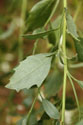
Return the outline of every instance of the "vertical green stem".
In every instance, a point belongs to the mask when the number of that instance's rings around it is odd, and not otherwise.
[[[62,105],[62,112],[61,125],[64,125],[65,115],[65,108],[66,94],[66,87],[67,73],[67,59],[65,58],[66,56],[66,16],[65,9],[64,12],[64,17],[62,18],[64,18],[63,22],[64,20],[63,25],[63,41],[62,45],[64,56],[64,74],[63,87],[63,92]],[[67,1],[65,0],[63,0],[64,9],[66,8],[67,8]]]
[[[72,86],[73,91],[75,96],[76,101],[79,113],[79,121],[80,119],[80,107],[79,103],[78,98],[75,87],[71,78],[70,74],[68,72],[68,77]]]
[[[38,96],[38,92],[36,96],[30,109],[27,116],[27,120],[26,125],[30,124],[29,123],[30,116],[34,107],[36,101]]]
[[[63,4],[64,8],[67,8],[67,0],[63,0]]]
[[[60,0],[57,0],[55,4],[52,12],[45,24],[44,26],[45,28],[48,23],[49,23],[55,12]]]
[[[74,18],[74,22],[76,22],[76,20],[80,11],[82,4],[82,3],[81,1],[77,7],[76,14],[75,12]]]
[[[27,4],[27,0],[22,0],[22,6],[21,13],[22,25],[20,29],[19,36],[19,42],[18,40],[19,44],[18,53],[19,57],[19,61],[23,59],[23,48],[22,50],[23,44],[23,38],[20,36],[23,34],[25,26],[24,23],[25,18],[26,14]]]
[[[39,39],[37,39],[34,44],[34,46],[32,54],[34,55],[36,51],[38,42],[39,42]]]
[[[29,123],[29,120],[33,109],[37,99],[40,89],[39,87],[38,90],[37,94],[35,98],[29,111],[27,117],[26,125],[30,124]],[[37,46],[39,39],[37,39],[34,44],[33,50],[32,54],[34,55],[36,51]]]
[[[38,95],[40,91],[40,89],[39,87],[35,98],[29,111],[27,117],[26,125],[29,125],[29,120],[33,109],[37,99]]]

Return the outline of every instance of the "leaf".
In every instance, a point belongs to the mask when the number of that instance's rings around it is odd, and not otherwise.
[[[31,34],[24,34],[23,37],[27,38],[31,40],[32,40],[36,39],[41,38],[49,34],[53,31],[57,30],[59,28],[50,30],[37,33]]]
[[[34,85],[37,85],[38,87],[41,86],[42,82],[44,81],[48,74],[50,69],[52,56],[51,56],[52,54],[53,53],[49,53],[47,54],[41,54],[33,55],[28,57],[23,61],[21,62],[19,66],[15,69],[15,72],[13,76],[11,77],[10,82],[6,87],[12,89],[14,89],[18,91],[25,88],[29,89],[30,88]],[[50,57],[48,57],[49,55]]]
[[[83,125],[83,119],[76,124],[77,125]]]
[[[70,77],[79,84],[79,85],[83,90],[83,81],[78,80],[73,76],[69,73]]]
[[[15,124],[17,125],[26,125],[26,119],[27,121],[26,117],[24,117]]]
[[[83,62],[83,38],[79,38],[79,41],[74,40],[76,41],[74,41],[77,54],[78,54],[78,60],[82,62]]]
[[[71,15],[67,12],[66,15],[67,27],[67,31],[71,36],[77,40],[78,40],[78,36],[77,32],[76,25],[75,25]]]
[[[56,18],[51,24],[50,29],[57,29],[57,30],[52,32],[48,35],[48,39],[50,43],[54,45],[58,43],[59,39],[60,32],[60,28],[57,27],[60,27],[61,23],[62,16],[60,16]]]
[[[37,34],[43,32],[45,32],[45,30],[42,26],[42,28],[37,28],[39,29],[34,30],[32,34]]]
[[[77,80],[76,80],[80,87],[83,89],[83,81]]]
[[[37,122],[36,117],[37,117],[36,113],[33,112],[30,116],[29,122],[28,125],[36,125]],[[27,125],[27,116],[24,117],[15,124],[17,125]]]
[[[58,91],[59,91],[61,87],[63,82],[62,83],[63,79],[63,75],[62,72],[56,71],[55,71],[49,75],[46,81],[45,86],[45,92],[48,97],[56,95]]]
[[[55,32],[53,30],[52,32],[48,34],[48,38],[49,42],[50,43],[54,45],[55,45],[56,41],[56,39]]]
[[[62,18],[62,15],[58,16],[52,23],[52,27],[54,28],[56,28],[60,27],[61,22]]]
[[[27,16],[26,27],[27,29],[25,30],[30,31],[31,31],[37,28],[44,26],[44,25],[51,14],[52,11],[56,2],[55,0],[42,0],[35,5],[33,7],[30,11],[29,14],[28,18]]]
[[[42,102],[43,107],[45,111],[48,115],[49,117],[55,119],[59,119],[60,117],[58,110],[56,108],[52,103],[45,99],[43,99]]]

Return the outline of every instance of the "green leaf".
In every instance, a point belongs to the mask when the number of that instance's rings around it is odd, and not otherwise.
[[[44,26],[44,25],[51,14],[52,11],[56,2],[55,0],[42,0],[39,2],[35,5],[34,5],[32,9],[30,10],[29,15],[27,18],[26,25],[27,29],[25,30],[30,31],[31,31],[37,28]]]
[[[29,122],[28,125],[36,125],[37,122],[36,117],[37,117],[36,113],[33,112],[30,116]],[[24,117],[15,124],[17,125],[27,125],[27,116]]]
[[[48,38],[49,42],[50,43],[54,45],[55,45],[56,41],[56,39],[55,32],[53,30],[52,32],[48,34]]]
[[[60,16],[56,18],[51,24],[50,29],[57,29],[57,30],[52,32],[48,35],[48,39],[50,43],[54,45],[58,43],[60,32],[60,28],[57,27],[60,27],[62,16]]]
[[[67,12],[66,15],[67,27],[67,31],[71,36],[77,40],[78,40],[78,36],[76,26],[71,15]]]
[[[53,31],[57,30],[59,28],[55,29],[54,29],[46,31],[36,33],[30,34],[25,34],[22,36],[29,39],[32,40],[36,39],[41,38],[49,34]]]
[[[37,34],[43,32],[45,32],[45,28],[41,27],[43,28],[39,28],[35,30],[34,30],[32,34]]]
[[[15,124],[17,125],[26,125],[26,119],[27,121],[26,117],[24,117]]]
[[[45,99],[43,99],[42,102],[43,107],[45,111],[48,115],[49,117],[55,119],[59,119],[60,117],[59,113],[57,109],[52,103]]]
[[[62,19],[62,15],[58,16],[52,23],[52,27],[54,28],[56,28],[60,27]]]
[[[77,80],[76,80],[80,87],[83,89],[83,81]]]
[[[61,87],[63,82],[62,83],[63,79],[63,73],[58,71],[55,71],[49,75],[46,81],[45,86],[45,92],[48,97],[56,95],[58,91],[59,91]]]
[[[25,88],[29,89],[30,88],[34,85],[38,85],[36,86],[40,87],[43,81],[44,81],[48,74],[50,69],[52,56],[51,57],[52,53],[48,53],[50,54],[41,54],[33,55],[28,57],[23,61],[21,62],[19,66],[15,69],[15,72],[13,76],[11,77],[10,82],[6,87],[12,89],[14,89],[18,91]]]
[[[83,62],[83,38],[79,38],[80,41],[75,41],[77,40],[74,41],[77,54],[78,54],[78,60],[82,62]]]
[[[83,125],[83,119],[76,124],[77,125]]]
[[[79,85],[83,90],[83,81],[78,80],[69,73],[70,77],[79,84]]]

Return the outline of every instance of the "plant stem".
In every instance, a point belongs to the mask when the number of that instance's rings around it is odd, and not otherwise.
[[[29,123],[30,116],[34,107],[35,104],[39,93],[40,92],[40,88],[38,88],[38,90],[37,94],[35,98],[29,111],[27,117],[26,125],[30,124]],[[34,44],[33,50],[32,54],[34,55],[36,51],[37,46],[39,39],[37,39]]]
[[[22,50],[23,43],[23,38],[20,36],[23,34],[25,26],[24,23],[25,18],[26,14],[27,4],[27,0],[22,0],[22,4],[21,15],[22,25],[20,29],[19,36],[19,42],[18,40],[19,44],[18,53],[19,57],[18,61],[21,61],[23,58],[23,48]]]
[[[39,93],[40,92],[40,88],[38,88],[38,91],[36,96],[34,100],[30,110],[27,117],[27,121],[26,124],[28,125],[29,123],[29,119],[31,114],[36,101]],[[46,26],[50,21],[55,12],[56,9],[58,5],[60,0],[57,0],[57,3],[56,3],[54,8],[50,16],[43,27],[47,27]],[[36,50],[39,39],[37,39],[34,44],[33,53],[32,54],[34,55]]]
[[[72,68],[78,68],[83,67],[83,63],[79,63],[77,64],[70,64],[69,67]]]
[[[60,0],[57,0],[57,1],[51,14],[43,27],[45,28],[50,21],[55,12]],[[35,53],[39,39],[37,39],[34,44],[33,53],[34,55]]]
[[[74,18],[74,22],[76,22],[76,20],[80,11],[82,4],[82,3],[81,1],[77,7],[76,14],[75,12]]]
[[[45,28],[48,23],[49,23],[55,12],[60,0],[56,0],[58,1],[56,2],[53,10],[51,14],[45,24],[44,26]]]
[[[71,78],[70,74],[68,72],[68,77],[72,86],[73,91],[75,96],[76,101],[79,113],[79,121],[80,119],[80,107],[77,94],[75,88],[75,87]]]
[[[39,39],[37,39],[34,44],[33,50],[32,54],[34,55],[36,51],[37,45],[39,41]]]
[[[27,123],[26,124],[28,125],[29,123],[30,116],[32,112],[34,106],[38,96],[38,93],[36,96],[30,109],[27,117]]]
[[[62,18],[64,18],[63,22],[64,20],[63,29],[63,40],[62,47],[64,55],[64,74],[63,87],[63,92],[62,105],[62,112],[61,125],[64,125],[65,115],[65,108],[66,94],[66,87],[67,73],[67,59],[65,58],[66,56],[66,16],[65,9],[64,12],[64,17]],[[65,0],[63,0],[64,9],[66,8],[67,8],[67,1]]]
[[[35,104],[39,93],[40,92],[40,88],[38,88],[37,94],[35,98],[29,111],[27,117],[26,125],[29,125],[29,121],[30,117],[31,114]]]

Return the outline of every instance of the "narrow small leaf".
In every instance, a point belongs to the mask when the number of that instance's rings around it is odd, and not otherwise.
[[[41,54],[33,55],[28,57],[23,61],[21,62],[19,66],[15,69],[15,72],[13,76],[11,77],[10,82],[6,87],[12,89],[14,89],[18,91],[23,89],[25,88],[29,89],[30,88],[34,85],[37,85],[38,87],[41,86],[42,83],[47,76],[49,72],[50,69],[52,56],[51,57],[52,53],[47,53],[49,54]]]
[[[76,26],[71,15],[67,12],[66,14],[67,26],[67,31],[71,36],[72,34],[72,37],[76,39],[77,40],[78,40],[78,36]]]
[[[42,102],[43,107],[45,111],[48,115],[49,117],[55,119],[59,119],[60,117],[59,113],[57,109],[52,103],[45,99],[43,99]]]
[[[41,38],[49,34],[53,31],[57,30],[59,28],[55,29],[54,29],[42,32],[31,34],[25,34],[22,36],[31,40]]]
[[[43,32],[45,32],[45,28],[41,27],[42,28],[38,28],[34,30],[32,34],[37,34]]]
[[[26,26],[26,31],[31,31],[36,29],[37,28],[44,26],[44,25],[49,17],[53,9],[56,2],[55,0],[43,0],[39,1],[36,5],[35,4],[31,10],[30,9],[29,16],[27,17]]]
[[[83,81],[78,80],[69,73],[71,78],[79,84],[79,85],[83,90]]]
[[[80,87],[83,89],[83,81],[77,80],[76,80]]]
[[[79,41],[76,40],[74,41],[77,54],[78,54],[78,60],[82,62],[83,62],[83,38],[79,38]]]

